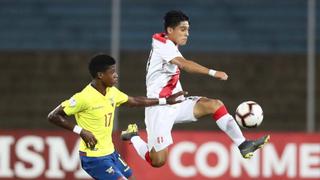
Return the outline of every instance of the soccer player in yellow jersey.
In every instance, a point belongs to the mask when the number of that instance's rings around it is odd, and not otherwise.
[[[127,179],[134,180],[130,167],[121,159],[120,155],[115,150],[112,140],[112,132],[115,108],[123,104],[134,107],[139,106],[143,107],[161,104],[174,104],[182,101],[175,99],[185,93],[181,91],[165,99],[150,98],[142,97],[130,97],[113,86],[117,83],[118,77],[116,71],[115,60],[111,57],[105,54],[100,54],[93,57],[89,64],[89,70],[93,80],[80,92],[75,94],[69,99],[64,101],[48,115],[48,120],[56,125],[79,134],[81,138],[79,150],[82,168],[91,176],[95,179],[108,180],[120,180]],[[67,116],[73,116],[75,117],[77,124],[67,120]]]

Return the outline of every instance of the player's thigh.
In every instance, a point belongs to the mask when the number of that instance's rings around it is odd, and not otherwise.
[[[183,102],[176,105],[177,107],[176,112],[175,110],[176,117],[175,119],[175,123],[192,122],[193,122],[198,120],[194,113],[194,109],[197,103],[202,97],[198,96],[189,96],[191,97],[187,97],[187,99],[183,101]]]
[[[172,106],[153,106],[155,107],[146,108],[145,118],[146,128],[148,136],[148,145],[149,151],[151,151],[153,147],[157,152],[162,150],[169,146],[169,145],[173,143],[172,137],[171,134],[172,127],[174,123],[175,117],[176,119],[175,108]]]
[[[193,109],[194,115],[197,118],[205,117],[204,116],[213,114],[222,104],[223,106],[223,104],[220,100],[216,99],[210,99],[205,97],[201,97],[197,102],[194,107],[194,111]]]
[[[125,180],[127,179],[121,172],[115,164],[112,156],[110,154],[109,156],[97,157],[81,157],[81,161],[82,167],[88,174],[96,180],[106,180],[104,179],[113,180]]]

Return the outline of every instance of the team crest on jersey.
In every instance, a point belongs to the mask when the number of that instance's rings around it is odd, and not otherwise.
[[[70,98],[69,103],[70,108],[71,107],[75,107],[76,105],[76,100],[74,98]]]
[[[113,96],[112,98],[109,98],[109,101],[111,106],[114,107],[115,104]]]

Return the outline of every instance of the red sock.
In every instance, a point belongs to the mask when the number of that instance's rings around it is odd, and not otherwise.
[[[145,160],[151,165],[152,165],[152,161],[150,157],[148,150],[145,155]]]
[[[213,113],[212,118],[217,121],[218,120],[223,116],[227,114],[228,114],[228,112],[225,106],[223,105],[220,107]]]

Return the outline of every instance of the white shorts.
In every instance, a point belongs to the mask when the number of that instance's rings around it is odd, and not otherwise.
[[[173,143],[171,132],[174,123],[189,122],[198,121],[194,116],[193,111],[194,107],[197,102],[201,97],[195,96],[191,96],[186,98],[183,102],[177,104],[171,105],[162,105],[147,107],[145,109],[145,120],[146,128],[148,136],[148,144],[149,152],[153,147],[157,152],[164,149]]]

